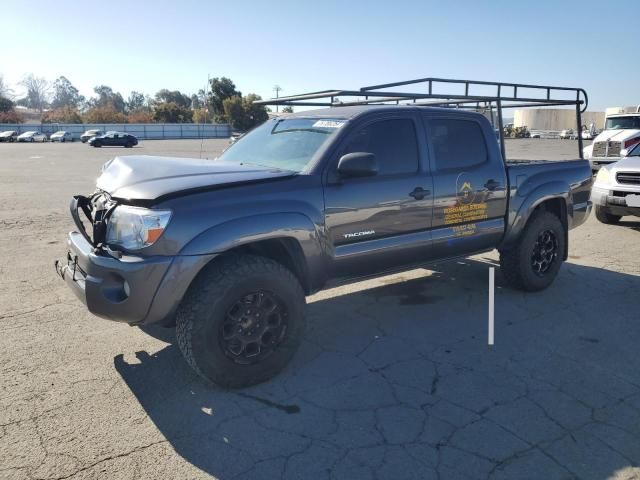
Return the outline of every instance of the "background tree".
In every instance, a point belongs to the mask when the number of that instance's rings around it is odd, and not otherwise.
[[[71,107],[77,109],[83,104],[85,100],[84,96],[80,95],[78,90],[65,76],[60,76],[53,82],[53,96],[51,104],[51,108],[58,109],[64,107]]]
[[[26,90],[25,102],[28,107],[36,109],[41,113],[47,105],[47,102],[50,90],[50,84],[44,77],[37,77],[32,74],[29,74],[24,77],[20,83]]]
[[[177,90],[171,91],[167,89],[162,89],[156,93],[155,98],[155,102],[159,104],[164,103],[173,103],[181,107],[187,108],[191,108],[192,101],[190,96],[184,94]]]
[[[13,91],[4,80],[4,76],[0,73],[0,97],[2,97],[11,100],[14,98],[14,93]]]
[[[250,124],[249,128],[252,128],[263,123],[268,120],[269,117],[265,106],[256,104],[254,102],[262,100],[261,96],[251,93],[243,98],[243,105],[248,117],[249,123]]]
[[[23,123],[24,119],[22,117],[19,113],[15,111],[14,107],[14,103],[8,98],[0,95],[0,123]]]
[[[234,96],[223,100],[224,117],[230,125],[232,129],[242,131],[246,130],[246,125],[248,124],[242,102],[242,98],[238,96]]]
[[[155,119],[154,115],[151,111],[147,110],[140,110],[140,109],[129,113],[127,117],[128,119],[128,123],[154,123]]]
[[[203,108],[198,108],[193,110],[192,119],[193,123],[207,123],[208,121],[208,115],[205,109]]]
[[[161,123],[192,123],[192,112],[190,108],[179,105],[173,102],[169,102],[165,103],[156,104],[154,108],[154,120]]]
[[[110,106],[106,106],[102,107],[91,107],[84,115],[84,122],[87,123],[128,123],[128,117],[123,113],[116,110]]]
[[[223,105],[226,117],[232,128],[242,131],[246,131],[264,122],[268,119],[268,114],[264,105],[257,105],[252,103],[262,98],[254,94],[250,94],[245,97],[235,96],[224,100]]]
[[[78,111],[75,107],[67,105],[57,109],[44,113],[42,119],[42,123],[82,123],[82,119]]]
[[[23,123],[24,119],[21,114],[12,109],[12,110],[5,112],[0,112],[0,124],[14,124]]]
[[[148,111],[150,110],[147,98],[143,93],[135,91],[131,91],[131,92],[126,103],[126,111],[130,113],[134,112],[143,111]]]
[[[0,112],[5,113],[10,111],[14,109],[14,104],[10,99],[3,96],[0,96]]]
[[[210,80],[210,91],[208,100],[209,110],[213,113],[215,122],[226,122],[227,120],[225,115],[224,104],[224,100],[234,97],[242,97],[241,92],[237,91],[234,83],[228,77],[217,77]]]
[[[126,104],[122,96],[119,92],[114,92],[110,86],[100,85],[93,88],[97,97],[92,97],[89,101],[89,106],[92,108],[110,109],[120,113],[124,113]]]
[[[282,113],[293,113],[293,107],[289,105],[282,107]]]

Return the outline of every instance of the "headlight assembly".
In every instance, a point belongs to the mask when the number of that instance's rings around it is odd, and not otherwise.
[[[106,243],[111,246],[119,246],[126,250],[138,250],[153,244],[159,239],[167,226],[171,217],[171,210],[157,210],[123,205],[119,205],[113,212],[108,221],[106,236]]]
[[[595,183],[601,186],[609,186],[611,183],[611,174],[608,169],[607,169],[603,167],[599,170],[595,180]]]

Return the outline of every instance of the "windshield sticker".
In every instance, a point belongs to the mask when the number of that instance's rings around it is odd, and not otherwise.
[[[312,127],[317,128],[339,128],[344,125],[345,121],[325,120],[319,120],[314,123]]]

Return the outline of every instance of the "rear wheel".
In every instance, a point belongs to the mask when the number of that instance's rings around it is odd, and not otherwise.
[[[515,246],[500,252],[500,260],[501,270],[509,285],[527,291],[537,291],[547,288],[553,281],[557,275],[563,261],[563,256],[566,248],[564,226],[557,216],[549,212],[542,211],[535,214],[529,221]]]
[[[284,266],[270,259],[252,255],[242,255],[222,259],[201,273],[190,288],[178,309],[176,317],[176,334],[179,346],[189,365],[202,377],[222,387],[238,388],[253,385],[270,379],[286,366],[299,346],[304,330],[305,320],[304,316],[305,300],[304,293],[296,277]]]
[[[595,215],[597,219],[601,222],[605,224],[616,224],[620,222],[621,216],[614,215],[610,213],[606,208],[598,205],[596,205],[595,210]]]

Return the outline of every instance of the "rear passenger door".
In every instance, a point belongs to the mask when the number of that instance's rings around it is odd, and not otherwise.
[[[455,115],[425,113],[423,117],[432,160],[432,170],[434,185],[433,240],[432,254],[437,258],[467,254],[476,251],[494,248],[500,241],[504,232],[507,201],[507,187],[506,170],[500,154],[495,136],[489,124],[476,115],[467,115],[457,110]]]
[[[325,220],[327,232],[334,251],[334,276],[372,273],[416,261],[427,255],[431,240],[430,235],[432,208],[432,181],[426,166],[426,148],[418,114],[408,114],[372,118],[352,127],[351,131],[343,141],[331,162],[325,190]],[[335,171],[339,158],[346,153],[365,152],[374,154],[378,165],[378,174],[370,177],[356,178],[340,178]]]

